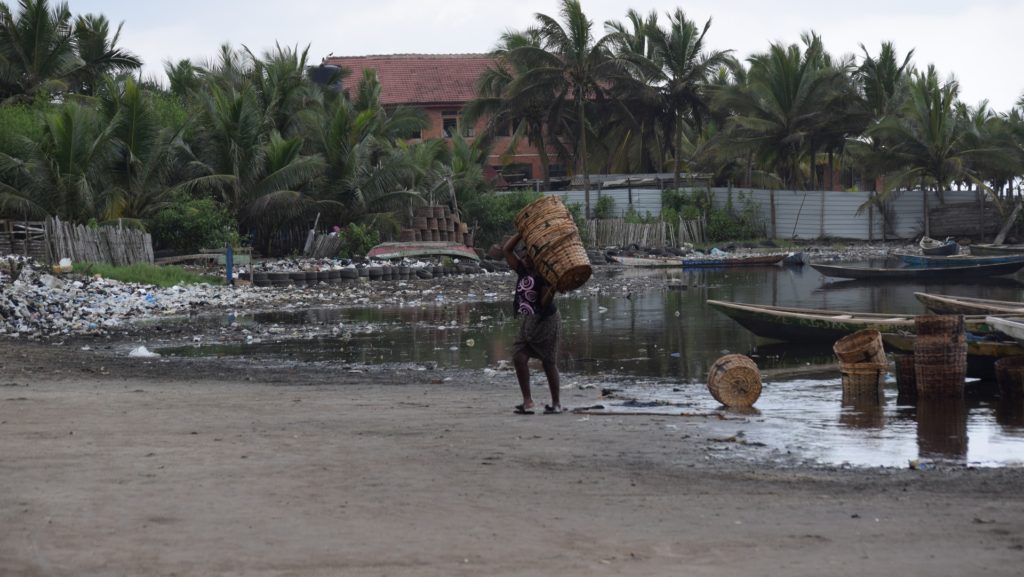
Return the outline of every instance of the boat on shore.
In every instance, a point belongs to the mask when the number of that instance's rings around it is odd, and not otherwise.
[[[985,244],[970,245],[970,251],[972,255],[981,256],[1019,255],[1024,255],[1024,245],[1007,245]]]
[[[682,257],[642,257],[630,256],[608,255],[607,257],[611,262],[630,267],[649,268],[678,268],[682,267]]]
[[[915,297],[930,311],[936,314],[991,315],[1024,315],[1024,303],[980,298],[932,294],[920,292],[914,292]]]
[[[767,255],[727,256],[687,257],[681,258],[681,266],[685,268],[713,267],[756,266],[762,266],[775,265],[781,262],[788,255],[784,254],[772,254]]]
[[[968,335],[967,344],[967,368],[966,372],[968,377],[990,380],[995,378],[995,362],[1003,358],[1024,355],[1024,345],[1014,341],[991,340],[987,338],[979,338]],[[914,336],[905,334],[882,333],[884,345],[890,350],[905,353],[912,353],[914,349]]]
[[[367,258],[384,260],[389,259],[444,256],[469,259],[477,261],[481,259],[473,248],[460,243],[444,242],[414,241],[410,242],[385,242],[371,248],[367,254]]]
[[[857,279],[869,279],[886,281],[893,280],[960,278],[975,278],[1013,274],[1024,267],[1024,258],[1018,261],[941,267],[905,267],[895,268],[852,266],[820,264],[812,263],[812,267],[819,272],[828,277]]]
[[[831,342],[859,330],[872,329],[890,333],[912,333],[916,331],[913,315],[851,312],[751,304],[714,300],[706,300],[707,304],[726,315],[754,334],[760,337],[793,342]],[[965,316],[965,327],[972,333],[988,334],[992,331],[985,323],[985,316]]]
[[[1024,255],[1008,255],[986,256],[961,255],[935,256],[921,255],[909,253],[896,253],[906,265],[914,267],[941,267],[946,268],[952,266],[972,266],[1001,263],[1024,262]]]
[[[919,245],[923,255],[938,256],[954,255],[960,253],[960,246],[954,239],[948,238],[943,241],[941,241],[925,236],[920,240]]]

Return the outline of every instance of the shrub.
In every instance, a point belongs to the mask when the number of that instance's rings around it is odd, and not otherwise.
[[[341,251],[341,255],[349,258],[353,258],[365,256],[370,249],[380,243],[380,234],[378,230],[369,225],[362,225],[355,223],[350,223],[341,232],[343,239]]]
[[[211,199],[186,199],[178,198],[171,206],[159,212],[150,223],[150,230],[153,236],[155,247],[159,249],[170,249],[187,254],[196,252],[202,248],[218,248],[227,244],[238,245],[238,224],[225,207]]]
[[[484,193],[468,201],[463,207],[463,221],[475,227],[475,244],[482,247],[488,247],[494,244],[499,244],[507,237],[517,233],[514,220],[517,213],[524,207],[541,196],[535,192],[513,192],[505,194]]]
[[[144,263],[140,263],[128,266],[118,266],[102,263],[74,263],[73,268],[74,272],[86,275],[98,275],[102,277],[127,283],[137,283],[162,287],[170,287],[179,284],[224,284],[224,278],[197,274],[187,271],[181,267],[173,266],[161,266]]]
[[[598,198],[594,211],[594,218],[599,219],[606,219],[613,218],[615,207],[615,202],[614,198],[608,195],[603,195]]]

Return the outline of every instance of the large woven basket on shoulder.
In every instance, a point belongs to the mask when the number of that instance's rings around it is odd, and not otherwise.
[[[560,292],[567,292],[576,289],[585,284],[592,274],[592,268],[578,231],[571,214],[559,198],[554,196],[544,196],[523,208],[516,216],[515,223],[527,248],[528,253],[541,275]]]

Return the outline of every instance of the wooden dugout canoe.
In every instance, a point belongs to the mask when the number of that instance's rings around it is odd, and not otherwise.
[[[810,264],[814,269],[826,276],[838,278],[867,279],[886,281],[953,278],[961,279],[966,277],[979,278],[1012,274],[1024,267],[1024,258],[1020,261],[984,264],[942,267],[918,267],[884,268],[819,264]]]
[[[875,313],[864,313],[738,303],[708,299],[707,304],[731,318],[739,324],[759,337],[794,342],[830,343],[854,332],[864,329],[873,329],[885,333],[912,333],[916,331],[914,320],[915,315],[895,315]],[[965,316],[965,327],[969,332],[987,334],[992,333],[983,316]]]
[[[912,267],[939,267],[964,266],[973,266],[1024,261],[1024,255],[1005,255],[987,256],[965,255],[932,256],[907,253],[897,253],[903,262]]]

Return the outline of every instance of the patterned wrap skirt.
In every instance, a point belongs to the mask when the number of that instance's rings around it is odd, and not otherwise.
[[[514,343],[513,348],[514,354],[524,350],[530,357],[539,359],[544,363],[557,361],[561,326],[560,314],[557,311],[544,317],[537,315],[524,315],[518,337]]]

